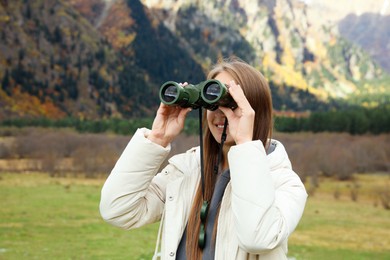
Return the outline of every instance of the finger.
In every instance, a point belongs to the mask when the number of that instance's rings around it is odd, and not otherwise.
[[[233,119],[235,115],[233,110],[230,108],[220,106],[219,109],[221,110],[228,120],[228,121],[232,121],[232,119]]]
[[[162,114],[168,109],[168,105],[165,104],[161,102],[157,111],[157,114]]]
[[[160,101],[159,109],[163,109],[163,108],[167,107],[167,105],[161,102]]]
[[[239,108],[240,107],[242,109],[251,107],[249,102],[246,97],[240,85],[235,83],[233,80],[232,80],[229,85],[229,92],[230,94],[236,102]]]
[[[176,110],[176,107],[175,106],[171,106],[163,103],[161,101],[158,111],[163,114],[167,114],[171,113]]]
[[[181,109],[181,110],[178,115],[178,119],[180,120],[184,120],[190,111],[192,111],[192,108],[188,108],[184,109]]]

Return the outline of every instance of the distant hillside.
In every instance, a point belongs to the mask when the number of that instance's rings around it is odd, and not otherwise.
[[[0,74],[2,79],[1,104],[1,117],[18,116],[35,116],[62,117],[66,115],[73,115],[79,117],[93,118],[131,112],[133,102],[129,98],[134,96],[133,89],[120,82],[126,79],[122,75],[127,70],[131,71],[131,76],[138,85],[150,88],[149,84],[143,77],[144,73],[140,69],[121,59],[111,46],[90,23],[74,9],[62,1],[36,0],[38,1],[2,1],[0,7],[1,24],[0,63]]]
[[[293,0],[241,1],[224,1],[212,0],[208,1],[182,0],[175,1],[143,0],[146,5],[164,22],[170,30],[187,41],[192,53],[194,53],[197,60],[207,64],[218,57],[234,53],[240,55],[257,67],[267,76],[277,97],[276,108],[313,109],[319,105],[311,101],[313,96],[318,100],[326,103],[335,100],[349,101],[349,96],[364,92],[364,98],[374,101],[369,104],[373,105],[382,102],[382,99],[377,100],[378,95],[382,95],[389,91],[388,84],[382,84],[389,80],[378,64],[371,59],[367,52],[342,38],[338,32],[336,23],[330,23],[326,14],[316,17],[317,25],[312,25],[313,17],[309,16],[309,7],[303,1]],[[364,2],[360,7],[365,8]]]
[[[315,1],[307,1],[309,5],[307,9],[309,22],[315,27],[320,27],[324,25],[336,27],[340,33],[341,36],[347,39],[352,43],[356,44],[368,52],[371,57],[383,67],[390,74],[390,47],[388,44],[390,41],[389,25],[390,13],[390,0],[356,0],[352,1],[348,0],[317,0]]]
[[[181,0],[175,1],[141,0],[54,0],[14,1],[0,0],[0,119],[12,117],[40,117],[61,118],[69,115],[80,118],[129,117],[152,116],[158,104],[158,87],[167,80],[197,83],[205,78],[205,73],[219,58],[236,55],[251,63],[265,74],[269,81],[273,93],[274,107],[278,110],[291,110],[295,111],[320,110],[343,106],[347,103],[371,106],[386,102],[389,91],[389,81],[382,69],[360,48],[341,38],[334,25],[323,25],[320,29],[312,27],[308,18],[307,5],[297,0],[235,1],[209,1]]]
[[[110,13],[100,25],[101,32],[95,28],[96,18],[104,9],[104,5],[98,5],[99,1],[72,1],[68,4],[64,1],[37,0],[33,2],[3,1],[0,6],[1,37],[0,48],[0,77],[1,81],[0,98],[0,118],[27,116],[63,117],[67,115],[89,118],[153,115],[158,103],[158,85],[169,79],[179,80],[183,78],[198,81],[205,77],[202,68],[179,46],[171,47],[175,44],[174,37],[169,36],[170,32],[163,27],[154,28],[146,16],[143,6],[137,1],[122,2],[116,12]],[[122,18],[128,22],[118,31],[110,23],[117,25]],[[116,37],[109,37],[111,32]]]
[[[373,13],[366,13],[359,16],[352,14],[345,17],[339,24],[339,29],[341,34],[350,41],[356,43],[368,52],[386,71],[390,72],[390,15],[384,16]],[[379,26],[381,25],[387,25],[385,26]]]

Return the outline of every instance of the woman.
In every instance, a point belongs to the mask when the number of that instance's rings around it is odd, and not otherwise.
[[[296,227],[303,213],[307,196],[304,186],[298,176],[293,171],[285,149],[281,143],[271,139],[272,127],[272,102],[269,87],[262,74],[241,60],[231,59],[218,64],[209,72],[208,79],[217,79],[228,86],[230,94],[239,106],[235,109],[223,107],[206,113],[204,141],[204,179],[201,180],[201,170],[200,149],[196,147],[169,159],[169,163],[160,173],[156,173],[170,152],[170,144],[183,128],[186,115],[192,109],[170,106],[161,103],[151,129],[139,129],[126,147],[103,187],[100,208],[101,214],[108,223],[126,229],[135,228],[161,220],[163,226],[162,231],[161,258],[167,259],[287,259],[287,239]],[[224,129],[226,133],[226,142],[222,138]]]

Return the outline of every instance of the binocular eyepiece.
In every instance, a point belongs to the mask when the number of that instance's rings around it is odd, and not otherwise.
[[[209,110],[216,110],[219,106],[228,107],[234,110],[237,106],[237,104],[228,92],[227,86],[219,81],[214,79],[210,79],[202,82],[196,85],[192,85],[190,84],[184,87],[180,85],[176,82],[172,81],[165,82],[160,88],[159,95],[161,102],[167,105],[176,105],[185,108],[190,107],[194,109],[202,107]]]

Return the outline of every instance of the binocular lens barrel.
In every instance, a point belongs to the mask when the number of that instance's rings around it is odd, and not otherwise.
[[[222,94],[221,90],[221,86],[219,84],[212,82],[210,84],[206,84],[203,89],[203,96],[206,101],[206,102],[210,103],[214,101],[219,99],[219,98]]]
[[[162,94],[162,98],[167,102],[171,102],[176,99],[178,95],[178,91],[176,86],[172,85],[169,85],[164,91]]]
[[[188,100],[188,93],[186,93],[182,86],[177,83],[173,81],[168,81],[161,86],[159,94],[161,102],[162,102],[168,105],[177,105],[182,106],[184,105],[183,101],[184,102]]]

